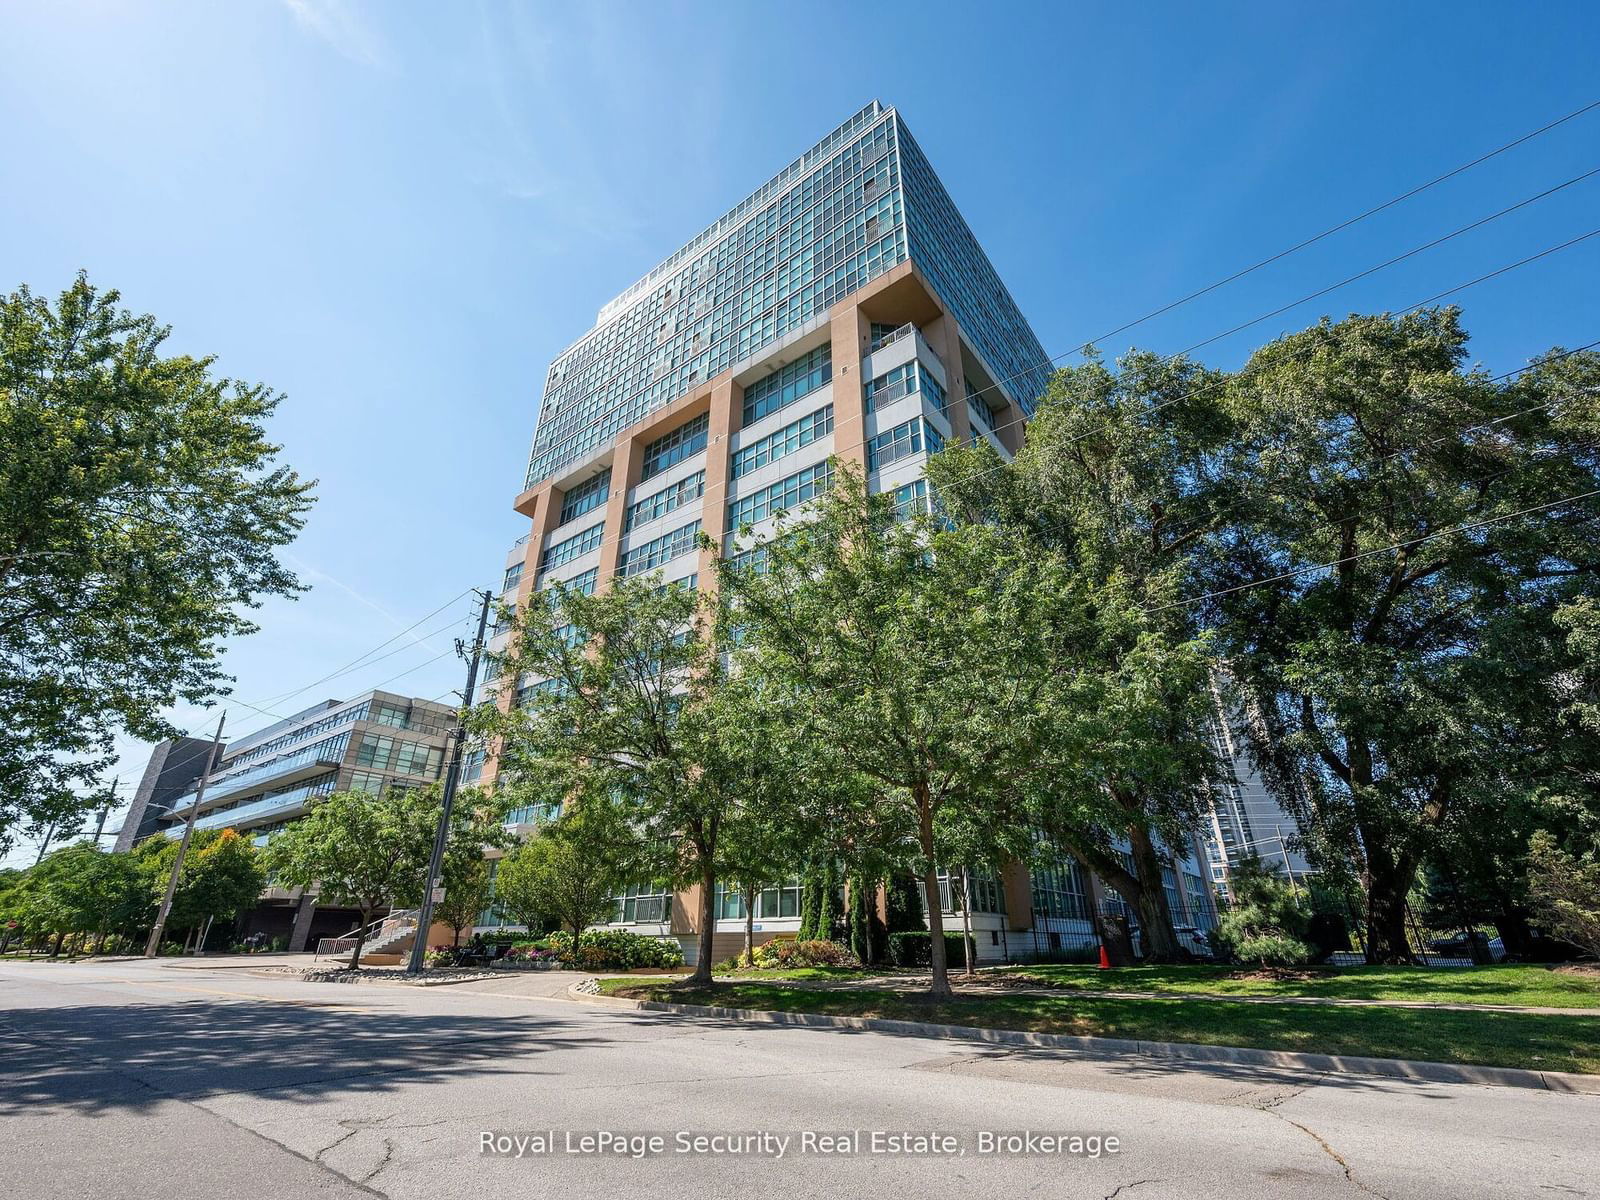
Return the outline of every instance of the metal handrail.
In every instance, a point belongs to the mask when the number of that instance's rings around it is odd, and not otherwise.
[[[380,947],[406,931],[415,928],[420,916],[420,909],[411,909],[391,913],[350,934],[341,937],[320,939],[312,961],[325,955],[339,955],[354,950],[358,940],[362,940],[364,950]],[[391,925],[398,927],[386,935],[386,928]]]

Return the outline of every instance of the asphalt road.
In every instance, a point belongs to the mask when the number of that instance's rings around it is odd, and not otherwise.
[[[373,1196],[497,1200],[514,1196],[869,1197],[1051,1196],[1159,1200],[1165,1197],[1569,1197],[1600,1193],[1600,1097],[1112,1059],[857,1032],[758,1027],[613,1009],[468,985],[423,989],[302,983],[234,968],[135,962],[89,965],[0,963],[0,1194],[13,1197],[268,1198]],[[1031,1153],[980,1153],[984,1131],[1074,1134],[1101,1138],[1099,1157],[1034,1142]],[[657,1133],[661,1150],[584,1152],[582,1134]],[[522,1157],[484,1152],[485,1133],[553,1134],[553,1151],[526,1140]],[[801,1145],[804,1132],[862,1131],[853,1153]],[[914,1142],[874,1153],[871,1132],[948,1136],[944,1149]],[[681,1152],[680,1135],[771,1135]]]

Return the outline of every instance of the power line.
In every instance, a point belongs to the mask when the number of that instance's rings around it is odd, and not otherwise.
[[[1255,580],[1150,608],[1147,612],[1152,613],[1175,607],[1189,605],[1284,581],[1313,572],[1332,569],[1379,555],[1422,544],[1435,539],[1486,527],[1523,516],[1540,513],[1570,503],[1600,495],[1600,487],[1589,491],[1570,495],[1554,501],[1412,537],[1403,539],[1387,545],[1339,558],[1330,562],[1304,566],[1271,577]]]
[[[1483,283],[1600,235],[1600,228],[1591,231],[1441,291],[1423,300],[1393,311],[1393,315],[1404,315],[1422,308],[1452,294]],[[1201,396],[1245,375],[1249,370],[1248,366],[1238,373],[1188,390],[1150,407],[1146,412],[1152,414],[1184,400]],[[632,531],[625,529],[603,535],[586,554],[619,542]],[[1529,370],[1540,363],[1557,361],[1600,344],[1593,341],[1587,346],[1553,355],[1508,374]],[[856,441],[834,447],[833,454],[837,456],[847,451],[864,447],[871,438],[864,436]],[[1103,421],[1098,428],[1083,431],[1067,440],[1071,444],[1109,429],[1109,423]],[[1003,469],[1007,464],[1003,462],[969,477],[980,478]],[[1308,346],[1293,353],[1293,357],[1305,357],[1318,347]],[[1174,356],[1169,356],[1162,361],[1170,361]]]

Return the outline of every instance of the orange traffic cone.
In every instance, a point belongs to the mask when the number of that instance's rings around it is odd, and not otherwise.
[[[1099,947],[1099,958],[1098,965],[1100,969],[1109,969],[1111,966],[1105,945],[1102,942]]]

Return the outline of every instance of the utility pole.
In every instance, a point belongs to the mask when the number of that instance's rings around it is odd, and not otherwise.
[[[427,935],[431,926],[436,890],[443,887],[442,868],[450,822],[461,766],[466,733],[464,715],[473,702],[480,659],[484,644],[491,593],[485,589],[481,594],[480,614],[475,639],[471,649],[466,686],[452,739],[453,745],[444,785],[440,815],[418,917],[418,924],[407,969],[409,974],[421,974],[424,965]]]
[[[219,717],[216,735],[197,788],[195,801],[189,812],[162,902],[145,951],[145,958],[156,957],[173,902],[187,850],[212,769],[219,755],[226,714],[225,709]]]

